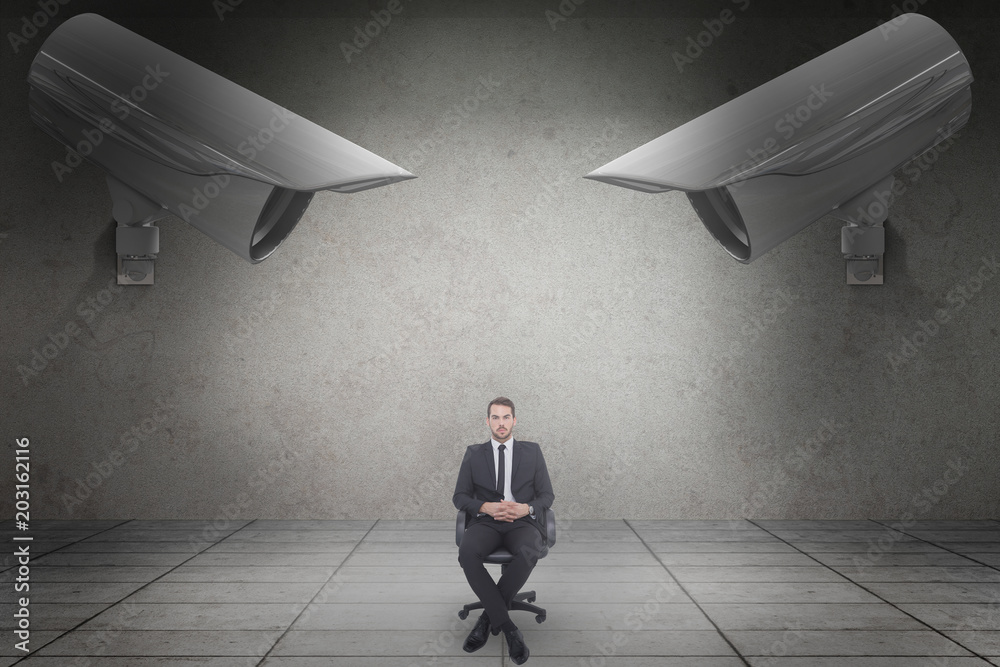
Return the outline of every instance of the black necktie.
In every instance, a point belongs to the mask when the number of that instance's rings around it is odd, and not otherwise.
[[[504,452],[505,448],[505,444],[499,444],[499,460],[497,480],[497,490],[503,500],[505,496],[505,456]]]

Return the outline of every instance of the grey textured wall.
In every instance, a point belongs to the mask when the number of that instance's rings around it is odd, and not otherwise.
[[[824,218],[749,266],[736,263],[714,242],[681,193],[648,195],[581,179],[581,175],[874,26],[893,12],[891,3],[811,4],[811,16],[759,3],[697,2],[619,7],[589,1],[554,23],[559,3],[492,5],[406,2],[389,25],[348,63],[340,46],[371,18],[367,4],[294,12],[248,1],[217,18],[210,2],[194,3],[184,19],[76,0],[17,53],[3,43],[3,217],[0,227],[3,476],[0,514],[11,516],[14,439],[30,437],[34,518],[376,518],[450,518],[453,483],[465,445],[486,439],[485,404],[500,393],[517,402],[516,436],[543,444],[562,517],[719,518],[996,517],[999,508],[1000,278],[996,273],[961,303],[979,268],[998,259],[996,20],[966,11],[964,4],[927,1],[920,10],[943,24],[963,47],[975,76],[971,122],[927,170],[897,173],[907,187],[888,221],[885,287],[845,286],[839,221]],[[96,11],[410,170],[419,179],[353,195],[319,194],[293,234],[266,262],[251,266],[177,218],[162,220],[156,286],[119,289],[113,285],[114,233],[102,171],[86,163],[58,182],[50,165],[66,151],[28,121],[25,74],[52,25],[83,11]],[[727,6],[737,19],[681,72],[673,58]],[[81,328],[36,375],[23,369],[72,322]],[[17,30],[35,3],[5,3],[3,33]],[[950,318],[929,336],[920,327],[942,308]],[[901,362],[905,340],[920,344]]]

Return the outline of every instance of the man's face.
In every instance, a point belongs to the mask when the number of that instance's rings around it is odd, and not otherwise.
[[[512,414],[511,407],[503,405],[492,405],[490,408],[490,414],[488,422],[493,438],[502,443],[510,439],[513,427],[516,423],[516,419]]]

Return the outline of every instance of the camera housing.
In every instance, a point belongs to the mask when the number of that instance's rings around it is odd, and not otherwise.
[[[879,228],[888,213],[888,203],[880,196],[894,171],[953,134],[967,122],[971,111],[971,72],[964,54],[948,33],[934,21],[918,14],[904,14],[890,23],[874,29],[702,115],[591,172],[584,177],[644,192],[683,191],[707,229],[732,257],[743,263],[751,262],[828,213],[850,222],[843,237],[845,258],[867,263],[853,273],[864,276],[875,260],[880,268],[885,239]]]
[[[159,248],[155,220],[172,213],[253,264],[267,259],[292,231],[318,190],[352,193],[416,177],[404,169],[237,84],[117,24],[95,14],[82,14],[65,21],[48,37],[33,61],[28,75],[30,118],[74,154],[106,170],[113,203],[112,214],[118,225],[119,283],[151,282],[152,260]]]

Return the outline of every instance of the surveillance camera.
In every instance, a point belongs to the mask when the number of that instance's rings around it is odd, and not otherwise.
[[[113,201],[112,216],[118,223],[119,282],[151,282],[152,259],[158,250],[157,228],[151,224],[169,213],[181,218],[253,264],[268,258],[293,229],[318,190],[352,193],[416,177],[402,168],[252,92],[100,16],[86,13],[67,20],[48,37],[30,66],[30,116],[41,128],[68,148],[66,164],[52,163],[57,177],[61,179],[84,158],[105,170]]]
[[[971,113],[971,70],[959,46],[941,26],[922,15],[905,14],[844,44],[728,102],[591,172],[584,177],[645,192],[684,191],[706,228],[735,259],[747,264],[825,215],[831,213],[848,221],[842,241],[845,258],[859,262],[856,274],[870,280],[880,265],[884,244],[881,225],[889,209],[884,187],[899,194],[898,184],[892,183],[892,172],[963,127]]]

